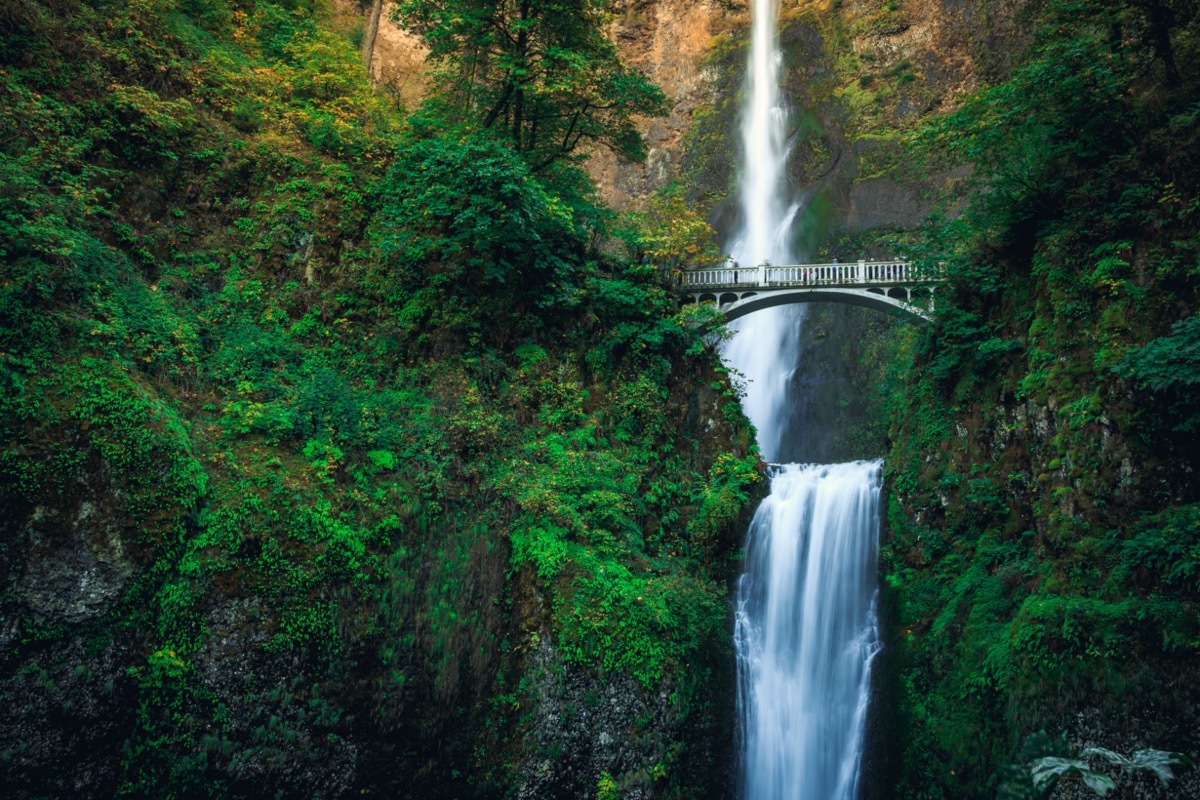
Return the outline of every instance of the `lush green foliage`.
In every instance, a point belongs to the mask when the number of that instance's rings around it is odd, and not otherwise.
[[[895,610],[903,727],[913,733],[903,757],[899,797],[984,797],[994,792],[994,765],[1009,761],[1016,741],[1041,728],[1098,730],[1112,739],[1186,751],[1197,748],[1194,702],[1200,682],[1192,666],[1200,646],[1197,624],[1197,504],[1194,384],[1194,312],[1200,297],[1200,222],[1193,199],[1200,188],[1195,124],[1200,76],[1193,67],[1199,38],[1194,3],[1050,0],[1034,9],[1034,43],[1007,80],[968,97],[959,109],[924,126],[910,141],[934,168],[970,161],[976,192],[960,217],[933,221],[914,247],[919,257],[945,266],[949,286],[939,293],[938,322],[924,339],[899,414],[893,416],[889,479],[899,493],[888,511],[892,537],[883,554]]]
[[[410,764],[436,792],[497,792],[519,767],[519,736],[532,698],[523,673],[538,641],[550,640],[561,661],[593,676],[618,671],[678,693],[680,709],[708,689],[679,675],[723,646],[725,583],[742,510],[759,478],[747,428],[699,331],[677,315],[667,279],[674,252],[662,239],[680,205],[619,231],[627,252],[605,255],[595,250],[611,219],[579,172],[536,169],[584,140],[607,141],[636,156],[627,113],[654,110],[661,96],[618,62],[598,30],[602,9],[538,6],[536,75],[505,54],[491,54],[479,90],[524,94],[524,112],[504,108],[516,140],[474,120],[447,119],[435,104],[404,120],[370,88],[349,40],[352,29],[324,4],[305,0],[99,0],[95,2],[0,2],[0,506],[0,567],[20,571],[46,517],[112,520],[112,532],[93,542],[87,524],[61,523],[55,536],[80,536],[119,572],[109,603],[51,622],[13,582],[0,600],[18,630],[5,646],[4,663],[19,666],[0,685],[9,693],[84,652],[117,652],[111,690],[122,711],[91,748],[110,757],[96,792],[134,796],[333,794],[356,736],[387,769],[357,780],[414,780],[395,764]],[[30,766],[15,725],[4,730],[3,770],[25,786],[58,779]],[[620,90],[632,98],[615,108],[594,108],[598,94]],[[682,787],[699,778],[683,769],[669,779]],[[701,441],[702,412],[720,427]],[[582,42],[579,61],[561,49]],[[571,128],[566,147],[548,143]]]
[[[1161,337],[1139,348],[1131,349],[1115,370],[1126,378],[1134,381],[1142,388],[1166,398],[1172,416],[1178,419],[1177,430],[1191,431],[1200,426],[1200,406],[1198,406],[1196,386],[1200,383],[1200,315],[1193,316],[1175,323],[1169,335]]]
[[[1098,796],[1106,796],[1118,787],[1117,782],[1087,759],[1098,759],[1120,769],[1120,777],[1128,779],[1137,773],[1148,772],[1155,776],[1163,786],[1168,786],[1175,777],[1171,767],[1195,767],[1193,760],[1183,754],[1150,749],[1140,750],[1127,757],[1108,749],[1091,747],[1074,754],[1062,738],[1052,739],[1042,730],[1026,738],[1021,751],[1023,763],[1004,767],[998,796],[1003,800],[1036,800],[1052,797],[1060,783],[1080,782]]]
[[[395,12],[400,23],[419,34],[430,50],[430,57],[445,64],[445,86],[430,105],[450,112],[469,127],[500,132],[537,173],[579,153],[581,146],[607,146],[623,158],[644,158],[642,139],[631,121],[634,114],[662,114],[666,101],[660,90],[643,76],[623,64],[606,30],[612,4],[607,0],[401,0]]]

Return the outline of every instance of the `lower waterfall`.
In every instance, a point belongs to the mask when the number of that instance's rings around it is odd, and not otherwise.
[[[854,800],[857,791],[872,660],[880,648],[876,620],[876,568],[882,462],[858,462],[822,466],[787,465],[774,468],[770,495],[758,509],[749,531],[745,570],[738,587],[735,638],[739,675],[738,691],[739,733],[742,746],[742,796],[748,800]]]

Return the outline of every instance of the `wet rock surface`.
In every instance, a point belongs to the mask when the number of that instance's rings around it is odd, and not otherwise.
[[[542,641],[533,655],[530,674],[533,680],[531,719],[525,737],[528,759],[516,777],[514,795],[522,800],[584,797],[595,791],[598,775],[607,774],[612,778],[624,799],[641,800],[654,796],[652,784],[667,757],[671,743],[680,739],[679,715],[673,710],[667,687],[648,692],[626,676],[607,679],[565,671],[551,643]]]
[[[129,643],[94,641],[80,634],[53,649],[46,649],[18,661],[7,657],[0,660],[0,701],[4,706],[4,722],[0,727],[0,772],[9,797],[57,796],[61,797],[114,796],[118,787],[122,744],[133,721],[136,699],[126,670],[131,655]],[[0,643],[7,654],[15,621],[10,617],[5,622],[7,630]]]
[[[125,536],[111,503],[100,504],[93,499],[80,499],[77,506],[61,508],[37,506],[21,527],[29,546],[17,588],[30,612],[48,619],[78,622],[101,615],[120,594],[137,569],[124,542]],[[119,505],[119,494],[111,498]],[[101,489],[109,488],[106,482],[101,484]]]

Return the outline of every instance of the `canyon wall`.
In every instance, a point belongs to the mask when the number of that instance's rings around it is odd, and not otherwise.
[[[811,224],[802,234],[810,248],[826,241],[832,231],[861,232],[888,226],[913,227],[930,211],[932,191],[958,176],[948,175],[936,180],[891,173],[898,164],[898,136],[919,119],[950,109],[963,94],[1006,73],[1024,38],[1017,20],[1025,0],[783,0],[780,32],[786,53],[785,95],[792,107],[795,142],[791,170],[794,189],[814,196]],[[745,0],[623,0],[615,5],[611,33],[627,62],[650,77],[668,95],[669,114],[639,122],[649,151],[645,163],[624,163],[606,149],[594,152],[588,166],[605,200],[618,210],[637,207],[652,193],[680,179],[723,232],[735,223],[722,202],[732,188],[738,149],[736,108],[744,70],[749,13]],[[373,81],[411,107],[425,89],[424,50],[416,37],[399,28],[390,16],[393,3],[384,2],[372,62]],[[344,13],[361,13],[351,0],[338,0]]]

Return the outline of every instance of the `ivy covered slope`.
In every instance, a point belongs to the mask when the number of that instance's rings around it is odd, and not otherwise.
[[[409,117],[375,95],[355,57],[353,26],[317,0],[37,0],[0,3],[0,621],[0,777],[8,796],[463,797],[700,796],[720,783],[732,747],[726,587],[746,505],[760,481],[749,428],[707,344],[705,319],[676,316],[668,271],[703,246],[708,229],[669,196],[635,219],[617,219],[595,202],[574,148],[594,143],[638,155],[627,114],[654,111],[662,97],[587,32],[604,20],[596,3],[523,21],[538,49],[499,55],[480,31],[508,24],[464,3],[462,17],[482,27],[441,36],[444,91]],[[624,104],[571,120],[596,90]],[[586,59],[535,63],[575,41]],[[417,3],[407,4],[415,28],[440,36]],[[608,83],[572,79],[572,67],[603,72]],[[453,70],[464,52],[480,67],[470,74]]]
[[[1008,79],[968,97],[957,111],[924,126],[914,142],[939,168],[954,160],[973,163],[979,190],[959,218],[929,227],[922,257],[945,264],[947,282],[932,331],[922,340],[901,413],[894,416],[887,478],[892,491],[884,564],[895,625],[890,693],[901,701],[894,725],[906,732],[895,768],[896,796],[914,798],[993,797],[996,766],[1016,759],[1022,738],[1041,729],[1066,733],[1071,743],[1128,750],[1149,747],[1200,754],[1200,396],[1200,203],[1200,25],[1193,0],[1046,0],[1028,11],[1034,42]],[[1200,784],[1194,771],[1172,787],[1170,796],[1198,796]]]

